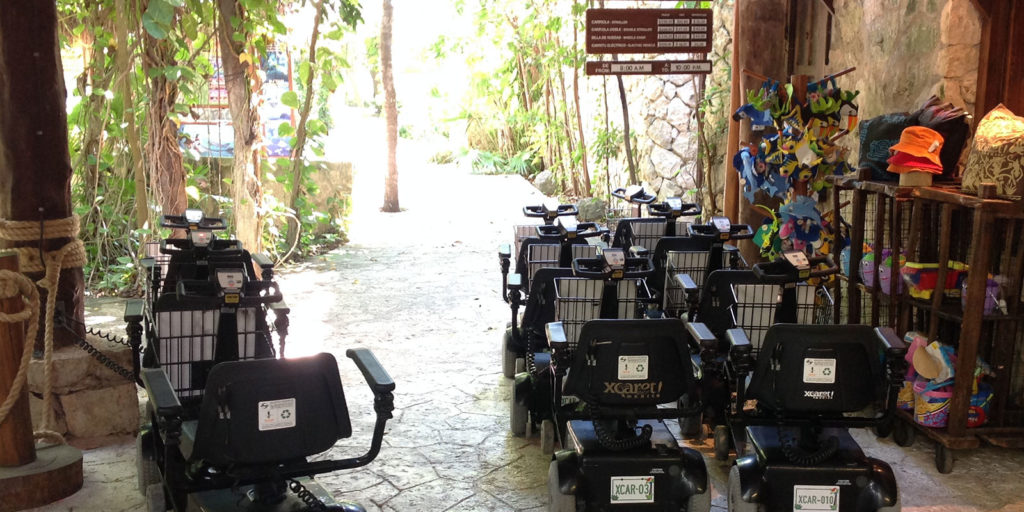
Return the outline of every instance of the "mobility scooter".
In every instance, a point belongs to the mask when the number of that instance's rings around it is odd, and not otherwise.
[[[730,346],[729,367],[737,392],[730,408],[730,422],[745,432],[752,453],[738,457],[730,471],[728,485],[728,508],[735,512],[783,511],[894,512],[901,509],[897,483],[888,463],[865,455],[847,429],[852,428],[877,428],[887,423],[895,413],[896,401],[906,367],[904,342],[889,329],[857,325],[828,326],[777,324],[768,329],[760,350],[755,350],[742,329],[730,329],[725,336]],[[757,401],[755,409],[743,405],[749,400]]]

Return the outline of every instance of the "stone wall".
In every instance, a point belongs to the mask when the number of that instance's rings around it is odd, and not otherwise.
[[[860,116],[864,119],[891,112],[913,111],[933,93],[973,113],[977,79],[978,53],[981,31],[980,20],[969,0],[836,0],[829,70],[833,71],[856,65],[857,71],[843,78],[843,88],[860,90]]]

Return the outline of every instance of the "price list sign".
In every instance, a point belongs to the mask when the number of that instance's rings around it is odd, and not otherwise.
[[[712,11],[708,9],[587,9],[586,14],[586,50],[587,54],[670,53],[708,53],[711,49],[712,35]]]

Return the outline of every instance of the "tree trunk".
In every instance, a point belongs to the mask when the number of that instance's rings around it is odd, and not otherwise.
[[[250,56],[248,66],[240,60],[247,40],[235,42],[232,36],[239,30],[232,27],[232,19],[245,20],[246,12],[237,7],[236,0],[218,0],[219,25],[218,30],[222,64],[234,134],[234,151],[231,176],[231,189],[234,206],[233,211],[235,235],[250,252],[262,252],[262,219],[259,209],[262,205],[262,190],[258,158],[254,154],[253,147],[258,138],[258,114],[252,101],[251,79],[254,56]]]
[[[576,118],[578,131],[582,170],[583,175],[582,180],[586,196],[592,196],[591,180],[588,165],[584,129],[580,106],[579,79],[579,66],[573,66],[573,87]],[[578,45],[577,36],[577,28],[574,20],[574,46]]]
[[[135,123],[136,115],[134,111],[130,112],[126,111],[125,116],[126,125],[124,131],[128,146],[129,155],[128,162],[129,168],[133,169],[135,189],[136,213],[136,227],[140,229],[146,227],[149,219],[145,169],[143,160],[141,143],[138,129]],[[118,85],[122,93],[124,105],[135,105],[134,92],[131,81],[133,75],[134,63],[132,63],[127,28],[129,20],[122,17],[128,16],[131,11],[127,9],[125,0],[115,0],[115,8],[122,16],[118,23],[114,23],[118,45],[116,57],[119,80]]]
[[[624,142],[630,177],[630,184],[639,184],[636,168],[634,161],[630,135],[628,105],[623,80],[621,75],[616,75],[619,91],[620,100],[623,114],[623,126]]]
[[[397,149],[398,115],[392,63],[392,41],[393,9],[391,0],[383,0],[383,13],[381,23],[381,31],[380,52],[382,79],[385,99],[384,106],[387,148],[387,172],[385,182],[385,192],[382,212],[400,212],[398,188]]]
[[[69,218],[73,214],[70,188],[72,173],[68,143],[65,87],[57,33],[56,3],[33,0],[2,0],[0,4],[0,129],[0,218],[15,221],[32,221]],[[63,268],[61,272],[56,302],[72,320],[82,321],[84,317],[83,284],[83,268]],[[85,336],[76,326],[74,333],[58,328],[54,333],[55,347],[72,345],[76,336]],[[60,249],[74,238],[47,238],[44,232],[41,249],[48,251]],[[40,241],[5,241],[3,247],[40,247]],[[35,281],[44,276],[44,272],[24,272]],[[35,348],[40,349],[44,329],[40,329]],[[46,290],[41,290],[41,306],[45,304]]]
[[[296,129],[296,142],[292,156],[292,189],[288,204],[293,211],[298,212],[298,201],[302,192],[302,171],[304,166],[302,157],[307,135],[306,128],[312,105],[312,99],[315,94],[313,87],[316,74],[316,52],[319,33],[319,28],[323,14],[323,0],[319,0],[315,6],[316,12],[310,43],[308,55],[310,65],[305,86],[305,96],[300,115],[300,119]],[[288,231],[287,244],[293,247],[297,241],[301,227],[296,213],[295,225],[290,227]]]
[[[167,39],[156,39],[147,32],[143,35],[146,56],[143,60],[144,69],[149,80],[150,93],[148,119],[148,138],[145,148],[152,192],[162,214],[181,215],[187,207],[186,181],[181,152],[178,142],[178,126],[171,117],[178,95],[178,87],[176,83],[167,79],[162,72],[150,77],[149,70],[176,64],[172,42]],[[182,230],[177,230],[172,236],[183,236]]]
[[[786,42],[788,15],[788,2],[784,0],[743,0],[736,3],[736,15],[739,22],[739,32],[734,39],[734,50],[738,56],[740,69],[749,69],[777,79],[786,80],[787,71],[786,44],[765,45],[765,41]],[[756,229],[766,216],[740,195],[738,199],[739,223],[749,225]],[[740,241],[739,246],[743,257],[751,265],[761,260],[759,249],[750,240]],[[757,144],[760,140],[760,134],[756,135],[751,131],[749,122],[739,123],[739,141]],[[739,94],[745,98],[745,91],[759,87],[760,81],[751,77],[741,74],[742,82],[733,84],[734,87],[741,87]],[[756,202],[777,210],[779,200],[770,197],[759,190],[755,196]],[[755,17],[746,13],[760,13]],[[727,163],[732,159],[730,154],[726,159]]]

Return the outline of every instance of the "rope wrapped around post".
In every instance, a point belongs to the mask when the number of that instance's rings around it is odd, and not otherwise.
[[[27,377],[27,370],[38,331],[39,293],[35,286],[47,290],[47,296],[44,323],[44,408],[41,429],[34,432],[35,438],[64,444],[64,437],[51,429],[53,412],[52,401],[54,318],[61,269],[82,267],[86,261],[86,254],[83,242],[77,238],[80,224],[79,216],[75,215],[67,218],[38,221],[16,221],[0,219],[0,239],[11,241],[42,241],[48,239],[70,238],[74,239],[57,249],[43,253],[39,247],[19,247],[10,249],[17,252],[22,273],[44,271],[44,277],[35,283],[21,274],[5,270],[0,272],[0,293],[8,297],[15,297],[14,286],[29,303],[24,310],[14,315],[0,315],[0,321],[10,322],[30,320],[21,364],[10,394],[0,408],[0,423],[13,406]],[[25,288],[31,288],[30,294]]]

